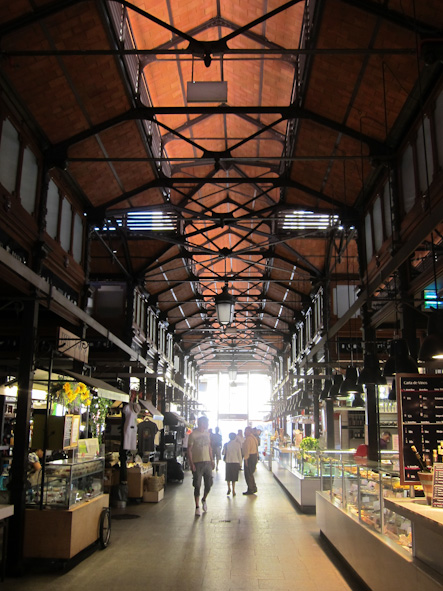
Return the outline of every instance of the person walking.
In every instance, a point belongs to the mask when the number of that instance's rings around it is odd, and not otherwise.
[[[222,442],[222,438],[218,425],[215,429],[215,433],[210,432],[210,438],[213,458],[215,462],[215,468],[218,472],[218,465],[221,458]]]
[[[246,427],[245,432],[245,440],[242,448],[244,460],[244,473],[247,486],[247,490],[242,494],[247,495],[251,495],[257,493],[257,489],[254,474],[258,459],[258,444],[257,439],[253,434],[251,427]]]
[[[229,436],[230,441],[226,443],[223,449],[224,460],[226,469],[225,478],[227,482],[228,488],[227,494],[229,495],[232,488],[232,495],[236,496],[235,488],[235,484],[238,480],[238,476],[242,460],[241,444],[237,441],[235,433],[230,433]]]
[[[240,428],[237,433],[236,439],[240,444],[242,446],[244,442],[245,439],[243,435],[243,432]]]
[[[208,430],[208,426],[209,422],[207,417],[203,416],[198,419],[198,425],[189,436],[188,443],[188,458],[189,466],[193,474],[193,479],[195,506],[195,515],[200,517],[201,513],[199,504],[200,496],[200,492],[202,477],[204,482],[204,491],[202,499],[202,508],[205,513],[207,510],[207,504],[206,500],[212,486],[213,480],[212,471],[214,467],[210,437]]]

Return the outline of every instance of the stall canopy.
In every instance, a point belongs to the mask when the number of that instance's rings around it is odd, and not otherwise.
[[[153,405],[151,401],[147,400],[139,399],[139,403],[147,409],[151,414],[153,419],[157,421],[163,421],[164,417],[162,413]]]
[[[85,384],[96,391],[100,397],[123,402],[129,402],[129,395],[109,384],[101,380],[77,373],[70,370],[63,370],[63,374],[73,378],[76,380]]]
[[[180,426],[185,424],[185,419],[176,413],[174,412],[165,412],[164,421],[165,425],[174,426]]]

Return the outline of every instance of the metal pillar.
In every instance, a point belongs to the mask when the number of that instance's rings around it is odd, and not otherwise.
[[[335,443],[334,420],[334,404],[333,400],[328,399],[325,401],[326,411],[326,415],[325,419],[326,423],[326,436],[327,440],[326,443],[327,449],[331,449],[331,450],[335,449]]]
[[[372,384],[366,384],[366,413],[365,418],[367,430],[368,459],[375,461],[379,461],[379,408],[378,389],[376,385]],[[375,341],[376,339],[376,332],[371,325],[371,311],[367,304],[361,307],[362,321],[362,325],[365,347],[365,353],[371,353],[376,355]]]
[[[23,567],[23,551],[25,516],[25,495],[27,476],[30,430],[32,379],[32,372],[34,365],[34,358],[38,323],[39,303],[35,300],[31,302],[25,302],[23,311],[20,344],[20,355],[18,379],[18,390],[16,424],[14,435],[14,446],[11,470],[11,501],[14,505],[14,515],[11,519],[8,544],[8,566],[14,574],[20,574]]]

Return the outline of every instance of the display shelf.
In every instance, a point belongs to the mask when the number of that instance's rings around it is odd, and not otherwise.
[[[281,447],[273,445],[272,450],[272,457],[271,468],[274,475],[279,482],[286,490],[303,511],[310,512],[315,512],[315,492],[321,488],[321,458],[323,453],[327,453],[329,457],[336,457],[338,462],[352,452],[344,452],[340,450],[332,450],[327,452],[311,451],[303,451],[295,447]]]
[[[316,514],[317,523],[322,534],[355,572],[371,591],[385,591],[393,589],[400,589],[404,591],[415,591],[419,590],[434,591],[443,591],[443,579],[434,570],[423,563],[415,560],[410,551],[400,546],[391,536],[376,532],[373,528],[362,522],[348,511],[336,506],[331,502],[329,494],[317,491]]]
[[[322,479],[321,490],[329,492],[331,502],[336,506],[348,512],[351,516],[377,532],[386,534],[389,528],[390,538],[409,551],[411,550],[410,524],[403,519],[396,519],[384,505],[384,499],[388,498],[403,497],[408,494],[409,488],[401,486],[398,472],[394,468],[397,464],[396,454],[384,454],[385,459],[383,463],[368,462],[364,464],[356,462],[351,454],[339,461],[335,458],[330,458],[326,451],[321,457]],[[398,527],[398,531],[394,531],[394,523]]]
[[[441,551],[443,539],[443,513],[442,509],[430,506],[427,503],[425,499],[413,499],[409,498],[401,499],[385,499],[385,506],[395,514],[400,514],[409,520],[413,525],[414,540],[413,549],[413,555],[430,566],[443,576],[443,559]]]
[[[271,470],[274,476],[303,511],[312,513],[315,509],[315,492],[320,488],[320,467],[318,458],[315,452],[302,452],[298,448],[288,447],[281,447],[273,445],[272,450]]]
[[[316,493],[317,522],[321,531],[368,586],[374,591],[383,591],[394,588],[410,591],[423,588],[428,591],[443,590],[443,566],[439,550],[443,541],[443,517],[440,518],[439,529],[427,530],[423,536],[406,508],[414,506],[417,513],[425,509],[424,500],[414,502],[408,498],[411,488],[400,484],[396,454],[384,454],[384,462],[354,461],[349,456],[346,461],[329,458],[326,452],[321,457],[321,490]],[[421,550],[417,554],[417,542]],[[436,567],[436,560],[441,562]]]
[[[86,500],[91,499],[103,493],[104,477],[104,458],[97,458],[83,461],[63,460],[57,460],[46,464],[44,476],[43,492],[41,482],[36,484],[27,490],[26,501],[28,506],[40,505],[42,496],[42,504],[48,507],[66,509]]]

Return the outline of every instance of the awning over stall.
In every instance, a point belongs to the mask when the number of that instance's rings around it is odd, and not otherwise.
[[[84,375],[79,374],[70,370],[64,370],[60,373],[71,377],[78,381],[83,383],[97,391],[98,395],[103,398],[125,402],[129,402],[129,395],[113,386],[99,379]]]
[[[164,421],[165,425],[173,426],[177,426],[184,425],[185,423],[185,419],[178,414],[174,412],[165,412],[165,414]]]
[[[156,420],[163,421],[164,417],[162,413],[153,405],[151,401],[142,399],[139,399],[139,403],[150,412],[154,420]]]

